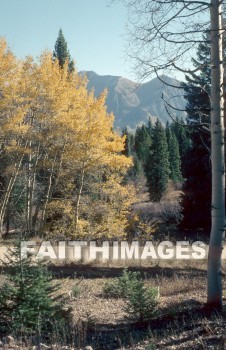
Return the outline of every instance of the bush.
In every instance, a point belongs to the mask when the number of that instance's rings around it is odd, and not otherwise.
[[[126,299],[126,303],[124,309],[127,315],[127,318],[137,321],[142,322],[151,318],[155,316],[157,312],[157,306],[158,288],[145,288],[144,283],[141,277],[139,272],[130,272],[126,267],[123,271],[122,276],[114,279],[110,282],[108,282],[104,285],[103,292],[106,297],[121,298]]]
[[[126,300],[126,304],[123,310],[127,313],[127,318],[137,321],[142,322],[152,318],[156,315],[157,311],[157,300],[158,292],[157,288],[145,288],[143,280],[138,280],[135,288],[131,289]]]
[[[179,203],[175,201],[170,201],[172,202],[165,202],[161,203],[161,212],[160,216],[163,221],[164,222],[169,225],[172,224],[176,224],[177,226],[182,219],[182,215],[181,211],[182,211],[180,203]]]
[[[3,332],[22,336],[35,334],[39,336],[46,336],[52,333],[60,333],[61,331],[65,334],[64,327],[71,319],[71,313],[63,308],[64,302],[62,295],[59,295],[59,284],[53,284],[52,276],[50,275],[44,262],[38,261],[35,264],[31,257],[22,258],[21,253],[20,241],[14,242],[14,247],[10,249],[3,262],[3,266],[6,272],[6,282],[0,288],[0,327]]]
[[[76,298],[80,296],[81,292],[80,288],[79,288],[78,284],[74,284],[72,287],[72,288],[69,293],[69,296],[72,298]]]
[[[126,267],[123,271],[123,272],[122,276],[113,279],[113,280],[106,283],[105,284],[103,288],[103,293],[105,297],[120,298],[127,298],[128,295],[131,290],[135,288],[137,284],[140,279],[140,275],[139,272],[130,272]]]

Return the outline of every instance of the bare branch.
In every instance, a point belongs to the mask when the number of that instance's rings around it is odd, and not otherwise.
[[[163,92],[161,97],[165,104],[167,104],[167,106],[174,110],[182,112],[186,112],[188,110],[184,109],[180,109],[173,106],[168,102],[164,99],[164,95]]]
[[[162,79],[158,74],[157,70],[155,70],[156,75],[159,80],[164,84],[170,87],[176,88],[179,89],[183,89],[183,87],[181,85],[177,86],[169,83]]]
[[[190,74],[200,71],[204,70],[202,69],[208,66],[206,65],[208,64],[204,64],[200,65],[196,68],[192,70],[190,68],[189,70],[183,69],[179,67],[173,62],[172,61],[172,66],[176,68],[179,71],[185,73]]]
[[[180,122],[173,117],[169,111],[169,110],[165,104],[165,108],[167,113],[172,120],[176,123],[182,126],[187,127],[191,127],[191,125],[185,124],[180,123]]]

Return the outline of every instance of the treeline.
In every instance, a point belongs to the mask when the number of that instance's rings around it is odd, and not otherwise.
[[[147,185],[149,193],[150,201],[155,202],[159,202],[166,190],[169,182],[173,183],[175,185],[182,183],[186,169],[186,156],[191,147],[191,141],[190,136],[183,119],[175,118],[177,119],[173,122],[169,124],[168,122],[165,128],[158,119],[154,125],[153,125],[150,119],[146,125],[143,125],[136,128],[135,134],[131,133],[125,128],[122,133],[122,135],[126,136],[126,142],[124,154],[129,157],[133,156],[134,166],[130,171],[128,177],[135,180],[141,173],[145,174],[147,181]]]
[[[88,92],[86,87],[87,83],[86,79],[78,75],[75,69],[70,69],[71,65],[67,57],[62,65],[50,52],[44,52],[36,62],[31,57],[19,62],[8,47],[5,41],[1,38],[0,43],[0,158],[1,162],[0,185],[0,233],[6,232],[11,228],[19,229],[30,233],[54,235],[58,237],[71,236],[109,236],[117,234],[119,237],[124,234],[127,221],[126,217],[129,206],[134,200],[134,192],[132,186],[122,184],[124,176],[131,164],[131,159],[122,154],[124,147],[124,138],[116,134],[113,130],[113,116],[107,113],[105,104],[106,92],[96,99],[93,92]]]
[[[185,92],[187,116],[187,121],[177,118],[165,127],[157,120],[154,126],[150,119],[146,125],[138,126],[134,135],[125,128],[120,136],[113,131],[113,116],[107,113],[105,104],[106,92],[95,98],[94,93],[87,90],[87,79],[77,73],[62,32],[60,29],[53,53],[44,52],[36,62],[31,56],[22,61],[17,60],[3,39],[0,40],[0,156],[1,163],[0,184],[0,233],[7,233],[12,227],[28,233],[58,237],[122,237],[128,233],[133,221],[130,214],[131,204],[136,201],[136,184],[140,176],[144,176],[151,202],[160,202],[169,184],[182,189],[181,204],[183,218],[179,228],[188,229],[209,229],[211,204],[210,135],[206,128],[210,122],[210,106],[208,92],[210,87],[209,68],[210,52],[208,47],[200,43],[197,60],[193,60],[195,67],[203,65],[204,69],[199,75],[188,76],[182,86]]]
[[[167,123],[165,130],[158,120],[154,126],[149,122],[145,125],[137,128],[134,136],[125,129],[123,133],[126,135],[126,149],[125,154],[134,158],[134,167],[131,175],[136,177],[141,171],[145,174],[151,201],[160,201],[169,181],[174,184],[181,183],[182,185],[181,205],[182,211],[182,220],[178,229],[184,229],[195,230],[199,229],[209,232],[211,223],[211,169],[210,146],[210,68],[210,45],[206,44],[200,43],[197,53],[197,57],[191,60],[195,68],[202,67],[204,68],[191,76],[186,75],[186,81],[181,84],[184,92],[184,96],[187,101],[186,108],[187,115],[186,122],[177,118],[169,124]],[[204,42],[209,38],[204,37]]]

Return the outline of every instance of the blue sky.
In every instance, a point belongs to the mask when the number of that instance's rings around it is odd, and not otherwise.
[[[126,44],[125,34],[126,16],[126,10],[121,3],[109,4],[110,0],[0,0],[0,35],[6,38],[8,44],[17,57],[23,58],[27,55],[32,55],[36,57],[45,49],[53,50],[59,29],[62,28],[66,40],[72,57],[75,58],[77,70],[92,70],[99,74],[120,75],[134,80],[136,75],[131,72],[131,66],[126,60],[125,48]]]

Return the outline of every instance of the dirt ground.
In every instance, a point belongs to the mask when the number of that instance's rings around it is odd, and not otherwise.
[[[129,349],[144,350],[200,349],[226,349],[226,261],[223,261],[223,300],[225,308],[224,312],[211,314],[204,307],[206,300],[206,261],[161,261],[157,263],[144,263],[138,266],[132,262],[128,268],[132,271],[140,271],[146,285],[150,287],[159,287],[158,309],[159,313],[156,318],[141,324],[129,321],[125,316],[123,309],[125,301],[122,299],[106,298],[103,293],[103,287],[106,282],[121,275],[125,266],[121,264],[103,263],[60,265],[50,267],[56,281],[61,283],[60,293],[64,292],[67,306],[72,308],[75,328],[76,340],[72,347],[68,345],[63,346],[55,344],[49,345],[44,344],[43,347],[29,346],[0,345],[0,349],[15,349],[19,350],[26,349],[32,350],[45,349],[83,349],[87,346],[91,346],[93,350],[125,350]],[[73,295],[75,289],[77,294]]]
[[[72,307],[75,320],[77,324],[86,328],[86,333],[83,337],[82,342],[93,346],[93,349],[138,349],[142,350],[161,349],[226,349],[226,311],[222,314],[209,315],[203,308],[206,301],[206,262],[202,261],[172,261],[171,263],[161,262],[157,265],[129,266],[130,271],[140,271],[145,280],[145,284],[150,287],[158,286],[160,293],[158,301],[159,317],[142,325],[127,322],[123,308],[125,301],[121,299],[106,299],[103,294],[103,286],[108,280],[121,275],[124,266],[110,265],[101,266],[97,264],[87,265],[76,265],[69,267],[54,267],[53,272],[63,283],[63,289],[68,299],[68,304]],[[224,303],[226,307],[226,281],[223,277]],[[73,297],[71,293],[75,285],[79,291],[79,296]],[[226,263],[223,261],[223,272],[226,268]]]

